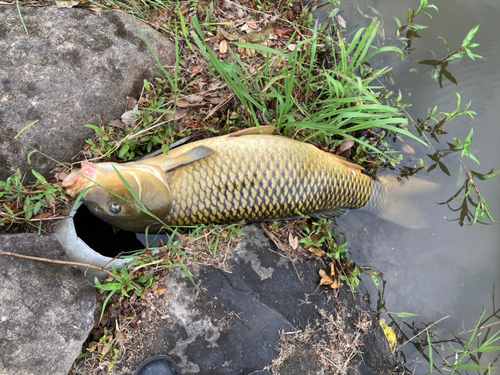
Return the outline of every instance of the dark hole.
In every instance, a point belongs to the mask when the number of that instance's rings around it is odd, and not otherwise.
[[[90,212],[85,205],[81,205],[78,209],[74,217],[74,223],[77,235],[81,239],[91,248],[102,255],[112,258],[123,252],[124,253],[137,251],[146,247],[146,239],[144,234],[140,233],[135,233],[115,228],[109,224],[99,219]],[[156,236],[151,233],[148,237],[148,247],[154,247],[158,246],[157,240],[162,240],[165,245],[168,241],[168,236],[163,234]]]

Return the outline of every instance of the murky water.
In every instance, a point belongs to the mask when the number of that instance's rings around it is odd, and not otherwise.
[[[456,333],[473,328],[485,307],[488,315],[492,313],[494,285],[500,285],[500,224],[461,226],[454,220],[460,215],[447,207],[435,203],[448,200],[465,181],[458,158],[452,154],[442,159],[450,172],[451,178],[437,168],[427,174],[419,172],[419,176],[440,184],[439,190],[415,202],[426,209],[430,227],[422,230],[407,229],[378,219],[370,214],[358,210],[336,220],[348,236],[349,246],[353,259],[361,265],[371,266],[382,273],[386,282],[383,297],[379,302],[376,288],[368,281],[362,284],[362,289],[371,292],[373,308],[396,312],[410,312],[418,314],[417,318],[403,320],[409,324],[413,321],[423,329],[422,323],[435,321],[445,316],[451,317],[440,323],[435,333],[440,340],[450,338],[449,329]],[[418,32],[421,38],[413,39],[410,52],[403,61],[389,56],[383,66],[392,66],[393,86],[388,82],[390,90],[402,90],[403,100],[414,104],[407,110],[413,118],[425,118],[429,107],[438,106],[438,111],[452,112],[456,105],[456,91],[460,93],[463,104],[472,101],[470,109],[477,113],[474,119],[464,116],[456,118],[442,127],[450,134],[439,136],[440,143],[433,141],[434,149],[428,149],[414,142],[409,142],[417,154],[413,158],[407,156],[402,164],[410,166],[421,156],[427,166],[434,164],[426,154],[433,154],[435,150],[448,148],[446,142],[453,142],[453,137],[466,138],[472,126],[475,133],[471,151],[481,162],[480,167],[469,160],[463,160],[470,169],[483,173],[489,172],[492,168],[499,169],[500,111],[500,43],[498,39],[498,21],[500,17],[500,2],[493,0],[472,1],[431,1],[439,7],[439,13],[430,9],[431,18],[419,14],[414,23],[429,27]],[[405,23],[408,8],[417,9],[419,0],[342,1],[341,15],[347,22],[347,34],[361,26],[366,26],[371,21],[358,13],[357,6],[366,14],[372,14],[368,6],[376,8],[383,17],[386,45],[392,45],[397,26],[393,16]],[[450,63],[447,69],[457,81],[456,85],[444,77],[441,87],[431,74],[433,68],[417,63],[422,60],[446,57],[448,51],[439,36],[445,37],[452,51],[458,48],[470,29],[478,23],[480,27],[473,41],[482,44],[473,51],[487,59],[474,61],[467,57]],[[491,206],[490,211],[493,217],[500,221],[500,176],[491,180],[478,181],[478,188]],[[411,344],[404,346],[404,353],[409,361],[421,356]],[[416,374],[428,372],[429,363],[418,363]],[[411,336],[411,330],[405,328],[404,333]],[[396,318],[401,325],[402,319]]]

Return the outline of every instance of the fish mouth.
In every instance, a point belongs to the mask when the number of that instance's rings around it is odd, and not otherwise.
[[[80,170],[71,173],[64,179],[62,183],[62,187],[67,188],[75,187],[80,181],[86,177],[92,180],[95,178],[96,172],[96,165],[86,161],[82,161]]]

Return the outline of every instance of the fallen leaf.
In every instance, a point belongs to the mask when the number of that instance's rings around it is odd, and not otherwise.
[[[109,121],[108,125],[113,127],[123,129],[125,125],[123,121],[119,118],[116,118]]]
[[[192,104],[197,103],[199,103],[203,101],[204,99],[204,97],[200,95],[193,94],[185,97],[183,98],[188,102]]]
[[[413,148],[409,145],[408,144],[404,144],[402,147],[402,151],[409,154],[415,154],[415,152]]]
[[[345,29],[346,27],[346,22],[341,15],[337,15],[339,25],[343,28]]]
[[[320,285],[330,285],[334,283],[334,279],[333,281],[329,276],[324,276],[326,277],[321,278],[320,283]]]
[[[227,53],[228,45],[226,40],[222,40],[219,45],[219,49],[220,53],[225,54]]]
[[[175,115],[175,120],[179,120],[186,116],[187,115],[187,111],[185,110],[176,110]],[[174,114],[172,113],[168,113],[167,115],[166,113],[166,118],[171,121],[172,120],[174,120]]]
[[[138,116],[140,116],[141,112],[142,111],[138,110],[138,105],[136,105],[133,109],[122,114],[121,119],[122,122],[127,125],[131,125],[138,120]],[[135,117],[132,116],[135,115]]]
[[[168,289],[167,286],[160,286],[153,291],[153,295],[156,297],[157,297],[164,294],[167,290]]]
[[[289,232],[289,239],[288,237],[289,243],[290,245],[293,250],[295,250],[297,249],[299,244],[298,237],[293,235],[292,232]]]
[[[240,54],[244,52],[246,50],[243,47],[239,46],[238,47],[238,53],[240,53]],[[246,41],[242,38],[239,38],[240,43],[241,42],[245,42]]]
[[[223,30],[219,30],[219,31],[224,38],[231,41],[238,40],[239,36],[234,34],[232,34]]]
[[[287,48],[291,51],[294,51],[296,47],[296,44],[294,43],[290,43]]]
[[[252,19],[251,19],[246,22],[246,23],[249,28],[254,30],[258,28],[258,26],[254,20]]]
[[[178,99],[176,103],[176,106],[179,107],[184,108],[189,107],[189,103],[185,100],[183,99]]]
[[[193,76],[201,72],[202,72],[203,68],[201,66],[197,65],[193,67],[191,71],[191,76]]]
[[[317,256],[321,256],[326,255],[325,251],[324,251],[321,249],[314,246],[310,246],[308,249],[310,252]]]
[[[320,271],[319,269],[319,275],[323,278],[328,276],[326,272],[327,271],[325,271],[321,269]]]
[[[248,42],[255,43],[261,43],[267,41],[271,33],[273,28],[272,24],[269,24],[261,29],[260,31],[252,31],[245,35],[244,37]]]
[[[216,104],[215,105],[222,103],[224,100],[223,98],[217,97],[209,97],[205,98],[212,104]]]
[[[86,9],[88,9],[95,12],[98,12],[102,10],[102,8],[98,7],[93,7],[89,8]]]
[[[138,103],[138,102],[135,98],[127,96],[126,99],[126,111],[132,110]]]
[[[330,268],[330,276],[333,276],[331,277],[335,276],[336,272],[335,270],[335,266],[334,262],[332,262],[329,264]]]
[[[342,284],[338,278],[336,278],[334,279],[332,284],[330,284],[330,287],[333,289],[337,289],[341,287],[342,285]]]
[[[354,145],[354,141],[353,140],[348,138],[344,138],[342,142],[338,147],[335,153],[336,155],[340,154],[345,151],[349,149]]]
[[[56,4],[57,8],[71,8],[74,6],[78,5],[81,2],[79,1],[56,1]]]

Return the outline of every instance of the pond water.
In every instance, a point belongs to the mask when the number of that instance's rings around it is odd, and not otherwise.
[[[468,338],[468,334],[458,333],[474,328],[483,310],[487,308],[486,317],[494,312],[494,287],[500,284],[500,224],[463,226],[452,220],[458,218],[459,213],[436,203],[448,200],[464,183],[464,174],[458,158],[451,154],[441,159],[451,176],[446,175],[439,167],[428,173],[421,171],[417,175],[439,184],[440,188],[435,192],[417,198],[416,204],[426,210],[429,228],[417,230],[404,228],[381,220],[363,211],[353,211],[336,220],[348,238],[351,256],[358,264],[372,267],[383,274],[384,288],[379,292],[368,278],[361,285],[362,290],[369,292],[374,310],[416,313],[419,317],[402,319],[394,316],[393,326],[399,325],[403,330],[399,344],[413,335],[412,324],[422,329],[428,323],[450,316],[431,331],[435,334],[433,341],[453,338],[450,331]],[[434,1],[440,12],[429,9],[432,19],[421,13],[413,23],[428,26],[417,33],[421,36],[412,40],[411,49],[403,61],[394,56],[386,56],[384,61],[376,61],[377,67],[392,66],[392,82],[384,82],[390,90],[401,90],[404,100],[413,104],[407,111],[414,119],[427,117],[427,108],[438,106],[438,111],[452,112],[456,105],[456,91],[462,96],[462,105],[472,101],[469,109],[478,113],[473,120],[467,116],[457,117],[442,127],[448,134],[440,135],[438,144],[434,139],[430,149],[413,141],[405,140],[416,150],[416,155],[406,155],[401,165],[413,166],[421,157],[428,167],[434,163],[427,155],[448,147],[446,142],[453,142],[453,137],[465,139],[473,126],[474,132],[472,152],[480,162],[480,166],[467,159],[463,159],[468,168],[483,173],[500,168],[499,128],[500,108],[500,44],[498,40],[498,21],[500,17],[500,2],[496,0]],[[342,1],[340,14],[347,22],[347,36],[359,27],[366,27],[371,20],[362,16],[356,7],[368,15],[374,16],[369,6],[375,7],[382,16],[385,35],[384,45],[393,45],[397,25],[393,17],[397,17],[404,25],[408,9],[418,9],[419,0],[353,1]],[[467,57],[451,62],[447,68],[456,80],[457,85],[444,77],[441,88],[438,81],[431,76],[432,67],[417,63],[423,60],[444,58],[448,53],[440,36],[446,39],[452,51],[459,48],[465,36],[478,23],[480,28],[472,41],[481,44],[473,51],[487,59],[474,61]],[[479,190],[489,203],[492,216],[500,221],[500,175],[493,179],[477,183]],[[409,344],[402,347],[410,369],[414,369],[411,362],[418,356],[417,374],[428,373],[429,365],[418,351],[422,347]],[[486,323],[499,321],[498,314]],[[459,207],[460,202],[452,202],[454,208]],[[493,333],[499,330],[498,325],[492,328]]]

